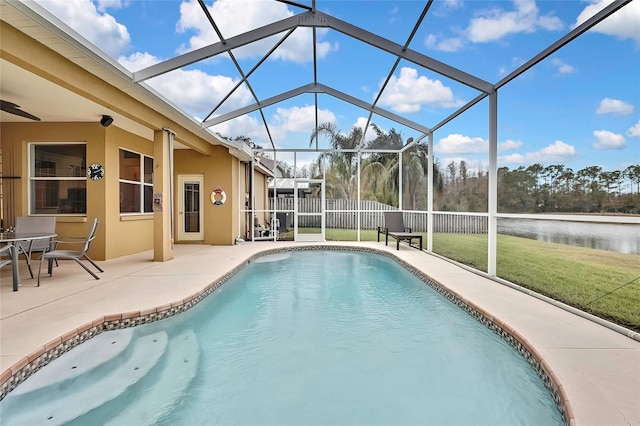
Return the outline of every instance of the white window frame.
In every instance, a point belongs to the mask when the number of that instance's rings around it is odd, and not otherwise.
[[[32,201],[34,196],[32,182],[39,181],[85,181],[85,190],[88,191],[86,171],[87,152],[86,151],[87,142],[75,142],[57,141],[53,142],[37,141],[27,143],[28,153],[28,184],[27,191],[28,211],[30,216],[69,216],[86,217],[87,206],[86,193],[85,194],[85,213],[66,213],[62,212],[50,213],[34,213],[35,206]],[[79,176],[45,176],[35,177],[35,151],[37,146],[50,146],[52,145],[85,145],[85,151],[84,161],[85,171]]]
[[[136,212],[118,212],[122,216],[146,215],[153,214],[153,208],[149,211],[144,211],[145,206],[144,201],[145,187],[151,187],[153,193],[153,184],[154,178],[153,165],[154,157],[141,153],[137,151],[122,147],[119,147],[118,158],[120,162],[120,151],[124,151],[141,156],[140,157],[140,177],[138,181],[123,179],[120,178],[120,164],[118,164],[118,175],[119,179],[118,190],[120,195],[120,183],[135,184],[140,186],[139,197],[140,195],[140,211]],[[145,162],[145,158],[149,158],[152,160],[151,183],[144,182]]]

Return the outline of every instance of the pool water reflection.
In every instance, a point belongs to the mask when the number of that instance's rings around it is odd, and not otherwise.
[[[143,376],[88,412],[79,412],[69,424],[249,424],[368,424],[500,424],[562,424],[561,417],[547,389],[530,365],[506,342],[391,259],[378,254],[332,250],[312,250],[268,255],[257,258],[201,303],[185,313],[132,329],[133,336],[118,335],[118,341],[108,331],[89,341],[96,345],[87,356],[100,352],[99,345],[111,348],[121,342],[123,349],[108,368],[98,365],[86,372],[97,379],[76,380],[82,387],[74,389],[69,383],[41,391],[42,405],[31,395],[29,411],[10,394],[0,405],[6,414],[25,412],[34,413],[57,397],[68,411],[90,403],[86,401],[99,377],[116,377],[119,364],[133,369],[122,377]],[[47,424],[70,415],[59,412]],[[48,369],[55,361],[26,381],[23,385]],[[66,355],[82,350],[83,344]],[[119,388],[114,382],[108,389]]]

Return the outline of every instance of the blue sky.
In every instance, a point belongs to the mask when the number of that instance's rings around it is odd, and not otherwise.
[[[499,91],[499,167],[516,168],[534,163],[563,164],[576,170],[596,164],[607,170],[621,170],[640,160],[640,3],[636,0]],[[408,47],[494,84],[610,2],[606,1],[542,1],[538,0],[494,1],[436,0]],[[132,72],[219,40],[195,0],[37,0],[44,7]],[[403,59],[395,71],[377,105],[429,128],[479,94],[473,89]],[[318,82],[368,102],[374,101],[396,58],[333,30],[317,30]],[[146,81],[156,90],[198,120],[205,119],[241,77],[228,55],[221,55]],[[420,1],[316,1],[316,9],[403,45],[418,19],[425,3]],[[313,82],[312,30],[299,28],[248,79],[258,98],[264,99]],[[435,153],[440,164],[465,160],[471,169],[488,167],[488,103],[487,99],[434,133]],[[207,6],[225,38],[301,13],[303,9],[270,0],[206,0]],[[307,148],[314,123],[314,95],[306,94],[263,109],[276,148]],[[346,133],[354,125],[365,126],[368,112],[327,95],[318,95],[319,120],[332,122]],[[228,137],[247,136],[266,148],[270,146],[260,115],[255,113],[210,128]],[[277,40],[279,36],[233,51],[244,73],[248,73]],[[241,86],[213,115],[256,102],[247,86]],[[395,128],[406,138],[420,136],[419,132],[375,115],[371,120],[385,131]]]

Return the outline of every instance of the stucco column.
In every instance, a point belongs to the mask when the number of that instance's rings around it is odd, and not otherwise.
[[[154,184],[153,189],[154,229],[154,261],[166,261],[174,258],[173,245],[173,199],[172,194],[173,172],[172,156],[173,152],[173,132],[167,129],[154,132]]]

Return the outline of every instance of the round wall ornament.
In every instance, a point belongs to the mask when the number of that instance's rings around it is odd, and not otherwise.
[[[226,201],[226,194],[221,188],[217,187],[212,192],[210,197],[212,204],[219,206],[223,205]]]
[[[105,174],[105,172],[104,168],[101,164],[95,163],[93,163],[87,167],[87,175],[90,179],[95,180],[99,180],[103,178]]]

